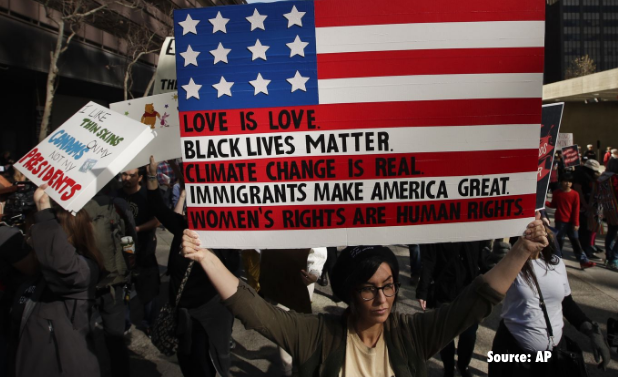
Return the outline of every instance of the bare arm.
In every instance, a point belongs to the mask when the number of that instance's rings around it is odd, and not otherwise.
[[[484,275],[487,282],[494,290],[501,294],[505,294],[519,273],[531,254],[537,253],[548,245],[547,234],[540,218],[540,213],[537,212],[535,221],[529,224],[524,233],[515,244],[507,255],[493,268]]]
[[[184,188],[181,188],[181,192],[177,203],[175,207],[174,212],[175,212],[182,215],[183,213],[185,200],[186,198],[186,192]]]
[[[138,232],[149,231],[156,228],[160,224],[157,218],[153,218],[145,223],[136,226],[136,231]]]
[[[188,229],[184,231],[182,243],[183,253],[186,258],[193,260],[200,264],[208,276],[211,282],[218,292],[222,300],[226,300],[237,292],[239,282],[238,278],[231,273],[220,260],[209,250],[200,247],[200,241],[196,233]]]

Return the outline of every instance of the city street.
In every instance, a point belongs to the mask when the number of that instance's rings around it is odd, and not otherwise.
[[[589,317],[600,324],[605,334],[607,318],[611,316],[618,319],[618,272],[601,267],[581,270],[569,247],[566,252],[565,262],[567,266],[572,293],[575,300]],[[234,324],[233,335],[236,345],[232,353],[232,376],[240,377],[280,376],[279,354],[275,345],[254,331],[246,331],[237,319]],[[140,377],[181,377],[182,375],[175,356],[168,358],[160,354],[143,332],[133,327],[128,339],[130,342],[132,375]],[[487,353],[490,349],[499,321],[500,306],[498,306],[479,328],[474,356],[470,366],[474,376],[487,376]],[[415,298],[415,287],[410,286],[408,249],[403,247],[393,247],[401,267],[401,281],[402,285],[396,310],[412,314],[421,310]],[[584,351],[590,377],[611,376],[618,374],[618,354],[613,350],[611,363],[608,371],[604,373],[596,368],[587,339],[567,323],[565,333],[578,342]],[[330,286],[323,287],[316,285],[312,306],[315,313],[338,313],[344,310],[345,304],[332,302]],[[171,241],[171,233],[160,229],[156,232],[158,236],[157,256],[163,273]],[[438,355],[429,360],[428,367],[428,376],[433,377],[443,376],[442,365]],[[132,299],[132,313],[133,323],[138,323],[141,315],[137,299]],[[160,297],[161,303],[165,302],[167,295],[167,277],[162,275],[162,291]],[[97,332],[97,351],[101,354],[105,355],[100,328]],[[110,376],[109,368],[105,360],[101,360],[103,376]],[[601,246],[602,239],[600,236],[597,243]]]

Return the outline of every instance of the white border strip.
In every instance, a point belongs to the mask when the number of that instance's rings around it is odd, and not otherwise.
[[[541,98],[543,73],[504,73],[502,74],[478,74],[444,75],[393,76],[358,78],[330,79],[318,80],[319,104],[383,102],[416,101],[444,100],[479,99],[524,98]]]
[[[318,54],[404,50],[441,49],[542,47],[544,47],[544,21],[498,21],[496,22],[466,22],[397,24],[316,28],[316,48]]]
[[[501,238],[521,235],[527,226],[534,218],[455,223],[391,227],[336,229],[310,230],[257,231],[246,230],[240,231],[198,231],[202,246],[214,248],[250,249],[256,248],[260,249],[305,248],[331,246],[417,244],[444,242],[458,242],[483,240]]]

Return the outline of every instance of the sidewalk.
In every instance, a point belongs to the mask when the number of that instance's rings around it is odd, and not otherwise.
[[[589,317],[599,323],[605,334],[607,318],[611,316],[618,318],[618,272],[599,267],[581,270],[566,240],[565,260],[573,297]],[[237,319],[234,324],[233,335],[237,345],[232,354],[232,377],[253,377],[280,376],[278,351],[275,345],[254,331],[246,331]],[[142,332],[133,328],[130,341],[132,376],[147,377],[163,376],[168,377],[182,377],[175,355],[169,359],[161,355]],[[487,353],[490,349],[499,322],[500,304],[479,327],[475,352],[470,368],[474,376],[487,376]],[[402,284],[396,310],[405,313],[413,314],[421,310],[415,298],[415,287],[410,286],[408,249],[401,247],[392,247],[401,265],[400,280]],[[597,369],[587,339],[567,323],[565,327],[565,334],[577,341],[585,352],[585,357],[590,377],[613,376],[618,375],[618,355],[612,350],[612,362],[605,373]],[[314,313],[338,313],[344,310],[345,304],[341,303],[337,304],[331,300],[332,294],[329,286],[323,287],[316,285],[313,301]],[[157,257],[160,264],[166,265],[172,234],[158,229],[157,234],[158,238]],[[437,355],[428,361],[428,377],[438,377],[443,375],[442,363]],[[132,302],[132,318],[134,323],[142,316],[136,298]],[[168,277],[162,276],[161,304],[166,301]],[[109,368],[104,357],[101,359],[103,376],[109,376]],[[102,343],[98,341],[97,352],[105,353]],[[605,247],[599,238],[599,246]],[[166,266],[161,266],[163,273]],[[96,337],[100,340],[101,334]]]

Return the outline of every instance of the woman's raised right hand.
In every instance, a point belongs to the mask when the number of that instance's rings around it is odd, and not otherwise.
[[[35,202],[38,211],[41,211],[45,209],[51,208],[51,204],[49,196],[45,193],[45,189],[49,186],[46,184],[42,184],[44,185],[39,186],[35,192],[33,198]]]
[[[212,251],[200,247],[201,242],[197,233],[189,229],[185,229],[183,233],[182,242],[182,253],[185,258],[200,262]]]

